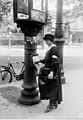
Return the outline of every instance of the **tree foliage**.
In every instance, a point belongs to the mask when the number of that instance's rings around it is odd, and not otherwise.
[[[63,16],[64,15],[65,18],[70,19],[75,19],[80,16],[83,16],[83,0],[64,0],[64,3],[66,6],[67,7],[70,9],[64,10]],[[70,6],[72,6],[71,10],[70,7]]]
[[[12,5],[12,1],[10,0],[0,0],[0,16],[3,20],[3,16],[9,14],[7,13],[11,12]]]

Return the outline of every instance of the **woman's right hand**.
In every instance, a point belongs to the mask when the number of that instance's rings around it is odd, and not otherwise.
[[[38,56],[34,56],[33,59],[33,63],[35,64],[36,62],[36,65],[39,61],[39,57]]]

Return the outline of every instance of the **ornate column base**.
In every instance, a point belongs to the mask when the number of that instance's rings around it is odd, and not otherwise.
[[[40,102],[40,97],[38,93],[38,90],[36,89],[25,89],[21,91],[21,96],[19,98],[18,102],[25,105],[34,105]]]
[[[64,75],[64,70],[65,69],[61,68],[61,83],[64,84],[65,84],[66,80],[66,79]]]

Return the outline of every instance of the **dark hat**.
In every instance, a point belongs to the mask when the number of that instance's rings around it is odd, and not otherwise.
[[[45,40],[49,40],[53,42],[54,38],[55,37],[51,34],[47,34],[42,38]]]

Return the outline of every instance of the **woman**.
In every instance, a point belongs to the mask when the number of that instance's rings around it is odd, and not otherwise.
[[[44,59],[39,61],[45,65],[40,69],[39,76],[39,87],[41,99],[49,99],[49,105],[47,107],[45,112],[48,112],[55,108],[57,108],[58,104],[60,104],[62,100],[62,96],[61,83],[60,69],[58,61],[58,57],[59,59],[57,48],[55,44],[54,43],[54,36],[50,34],[46,34],[44,38],[43,38],[48,46],[49,47],[48,51],[47,51]],[[58,78],[57,79],[55,78],[54,80],[54,76],[57,76],[58,74]],[[58,69],[58,73],[57,71]]]

